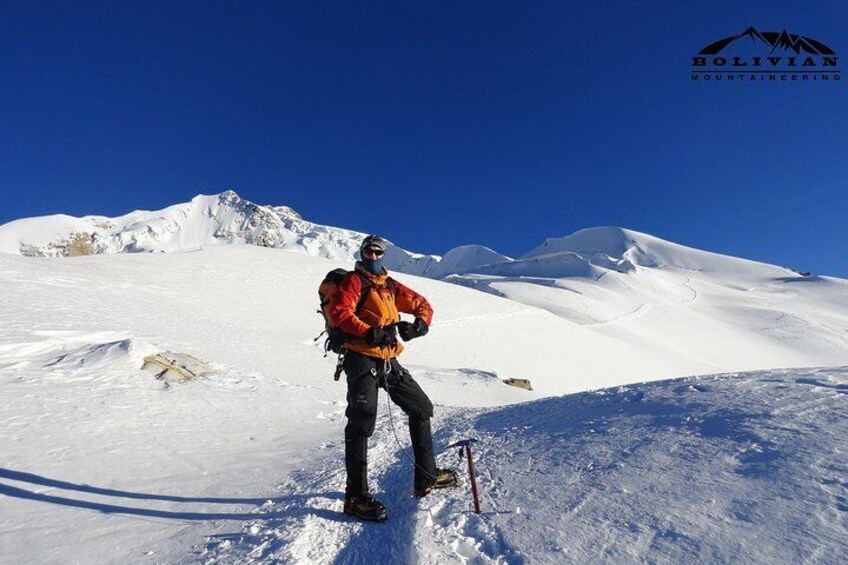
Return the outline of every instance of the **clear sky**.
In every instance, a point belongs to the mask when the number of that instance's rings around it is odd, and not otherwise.
[[[815,38],[848,57],[848,3],[843,1],[569,2],[428,1],[424,2],[87,2],[0,1],[0,221],[53,213],[117,215],[135,209],[154,209],[230,188],[256,203],[290,205],[311,221],[382,234],[409,250],[439,254],[458,244],[477,243],[518,256],[544,239],[603,224],[627,227],[691,246],[848,278],[848,76],[837,83],[691,83],[689,58],[707,44],[754,26],[763,31],[786,30]]]

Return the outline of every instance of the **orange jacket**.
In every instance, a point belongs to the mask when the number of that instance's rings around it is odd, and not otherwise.
[[[433,309],[424,297],[393,279],[394,293],[387,283],[388,275],[384,268],[382,275],[373,275],[363,270],[358,262],[356,268],[358,274],[352,272],[345,276],[331,300],[329,307],[330,324],[348,334],[362,339],[354,339],[346,342],[346,348],[370,356],[385,359],[393,358],[402,352],[403,346],[399,341],[393,346],[385,347],[373,346],[366,343],[364,337],[371,327],[383,327],[400,321],[400,313],[407,313],[422,318],[429,326],[432,320]],[[357,305],[362,295],[362,283],[360,275],[365,277],[372,283],[357,312]]]

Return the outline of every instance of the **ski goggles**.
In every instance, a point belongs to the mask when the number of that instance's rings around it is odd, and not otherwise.
[[[367,248],[362,251],[363,256],[371,258],[378,258],[383,256],[385,252],[384,250],[377,248]]]

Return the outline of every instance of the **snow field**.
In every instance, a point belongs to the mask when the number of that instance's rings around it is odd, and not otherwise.
[[[839,563],[848,555],[848,485],[843,479],[848,466],[844,440],[848,427],[848,368],[745,373],[699,377],[633,385],[489,409],[439,409],[437,446],[465,437],[479,438],[474,447],[483,513],[473,514],[465,463],[457,460],[454,448],[440,456],[440,464],[457,467],[463,484],[416,501],[411,495],[411,464],[400,455],[384,412],[372,442],[372,491],[389,506],[390,521],[380,525],[358,523],[338,514],[345,479],[334,463],[343,453],[342,441],[328,447],[336,453],[282,488],[295,500],[274,507],[284,518],[249,523],[243,531],[215,538],[201,553],[207,563],[295,562],[300,563],[681,563],[685,562],[760,563]]]
[[[523,284],[524,297],[510,300],[433,280],[397,275],[432,301],[437,315],[430,335],[411,343],[401,359],[436,403],[436,445],[471,436],[483,440],[476,453],[485,514],[471,514],[467,484],[418,501],[411,496],[412,470],[386,424],[385,399],[372,445],[372,490],[388,504],[392,520],[376,529],[341,517],[344,384],[332,382],[333,363],[312,339],[320,331],[316,287],[326,271],[345,263],[255,246],[218,246],[193,252],[36,259],[0,254],[0,519],[0,563],[369,562],[483,563],[744,561],[838,563],[846,554],[845,370],[783,370],[636,385],[639,380],[768,366],[845,365],[845,282],[836,280],[730,274],[636,268],[627,274],[606,271],[592,295],[586,280],[496,280],[503,295]],[[217,373],[182,385],[165,383],[138,369],[145,354],[165,350],[187,352],[213,364]],[[544,286],[581,298],[554,312],[532,290]],[[506,377],[529,378],[537,390],[530,392],[500,384]],[[393,408],[401,444],[409,443],[402,414]],[[562,393],[625,386],[558,398]]]

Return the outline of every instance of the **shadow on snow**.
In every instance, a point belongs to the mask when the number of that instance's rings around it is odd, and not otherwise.
[[[205,512],[160,510],[97,502],[36,492],[0,482],[0,495],[22,499],[96,511],[107,514],[120,514],[168,519],[197,521],[214,520],[244,520],[271,519],[283,516],[292,516],[292,511],[259,513],[253,512]],[[320,497],[341,499],[340,493],[309,493],[273,498],[242,498],[186,497],[147,493],[140,493],[103,488],[53,479],[34,474],[0,468],[0,478],[44,486],[85,493],[132,499],[165,501],[183,503],[192,503],[262,505],[268,502],[279,503],[301,503],[310,498]],[[295,513],[316,515],[327,518],[336,518],[336,514],[320,508],[303,507]]]

